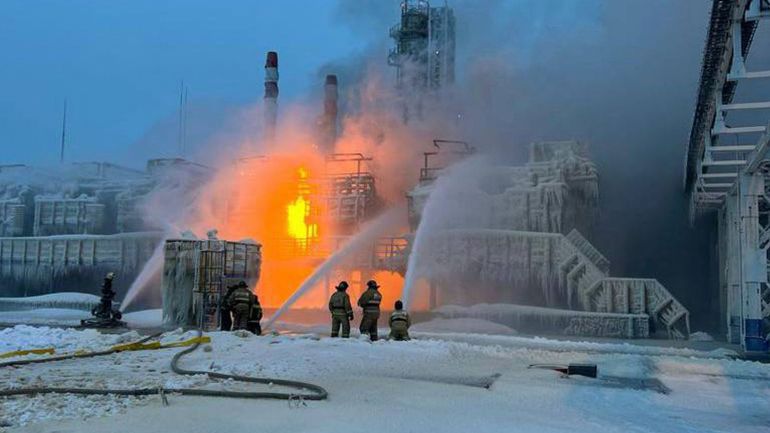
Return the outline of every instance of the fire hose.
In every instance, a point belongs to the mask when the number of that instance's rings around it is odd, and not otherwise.
[[[0,397],[60,393],[88,395],[112,395],[135,396],[160,395],[165,398],[165,394],[173,393],[182,395],[258,399],[305,400],[325,400],[328,396],[328,392],[321,386],[304,382],[291,380],[234,375],[202,370],[189,370],[178,366],[181,358],[195,351],[201,345],[202,329],[197,329],[197,338],[194,344],[176,353],[171,360],[170,367],[173,372],[180,375],[205,375],[213,379],[220,379],[241,382],[283,386],[309,392],[290,393],[286,392],[268,392],[264,391],[256,392],[186,388],[166,388],[162,387],[148,388],[114,389],[58,387],[35,387],[0,389]],[[104,351],[81,353],[38,359],[27,359],[0,363],[0,368],[5,367],[78,358],[83,358],[107,355],[123,351],[117,347]],[[139,340],[134,344],[142,344],[161,335],[159,332]]]

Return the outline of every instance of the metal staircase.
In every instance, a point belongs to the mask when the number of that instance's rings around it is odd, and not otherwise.
[[[575,228],[566,235],[566,238],[598,268],[604,273],[609,274],[610,264],[609,260],[604,256],[579,232]]]
[[[688,338],[690,331],[688,310],[672,296],[668,290],[655,279],[605,277],[595,282],[585,294],[587,300],[586,309],[593,311],[612,313],[648,314],[652,320],[652,324],[656,329],[665,330],[669,338],[678,339],[684,339]]]
[[[560,256],[565,258],[559,263],[559,280],[562,291],[566,293],[569,308],[578,308],[586,311],[629,314],[647,314],[651,319],[651,325],[658,330],[665,330],[668,337],[675,339],[687,339],[690,331],[688,310],[672,296],[670,292],[655,279],[608,277],[609,261],[602,255],[576,230],[572,230],[560,245]]]

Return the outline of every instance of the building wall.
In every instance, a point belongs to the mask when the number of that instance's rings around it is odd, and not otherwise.
[[[108,272],[117,272],[116,287],[120,297],[126,292],[130,284],[151,256],[161,237],[161,233],[151,232],[111,235],[36,237],[0,238],[0,286],[8,296],[29,296],[62,291],[77,291],[98,294],[104,275]]]

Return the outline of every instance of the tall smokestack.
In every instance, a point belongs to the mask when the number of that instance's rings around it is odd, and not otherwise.
[[[274,139],[277,114],[278,82],[279,77],[278,70],[278,53],[270,50],[267,54],[265,68],[264,117],[264,130],[265,138],[268,143]]]
[[[338,83],[336,75],[327,75],[325,79],[324,92],[324,111],[321,123],[321,150],[326,153],[333,153],[337,137],[337,124],[338,108],[337,104],[338,98]]]

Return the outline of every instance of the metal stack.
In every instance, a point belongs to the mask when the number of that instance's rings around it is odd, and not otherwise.
[[[278,71],[278,56],[277,52],[271,51],[267,53],[265,66],[264,91],[264,132],[265,140],[271,142],[274,138],[277,116],[277,100],[279,92],[278,85],[279,74]]]

